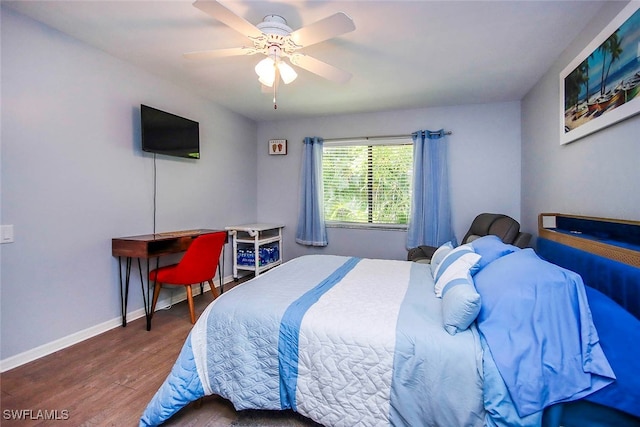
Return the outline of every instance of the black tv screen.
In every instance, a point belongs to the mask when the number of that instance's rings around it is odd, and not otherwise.
[[[180,157],[195,159],[200,159],[199,146],[199,123],[195,121],[188,119],[163,111],[145,105],[141,105],[141,115],[142,151]]]

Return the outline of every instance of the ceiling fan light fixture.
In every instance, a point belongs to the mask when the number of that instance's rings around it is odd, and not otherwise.
[[[284,62],[280,61],[277,65],[281,76],[285,84],[288,84],[292,82],[297,78],[297,74],[293,68],[288,64]]]
[[[259,78],[260,83],[270,87],[272,86],[275,80],[276,72],[275,67],[275,63],[273,59],[268,57],[260,61],[255,67],[255,71]]]
[[[257,80],[263,85],[271,88],[272,87],[274,83],[274,79],[272,80],[266,80],[261,77]]]
[[[186,59],[199,59],[261,54],[267,57],[254,66],[260,83],[273,89],[274,99],[274,108],[278,108],[274,98],[281,79],[286,85],[297,79],[297,74],[292,65],[337,83],[346,83],[352,77],[349,73],[298,51],[304,48],[356,30],[354,22],[346,13],[339,12],[294,31],[281,15],[271,14],[264,17],[262,22],[255,25],[220,3],[220,0],[195,0],[193,6],[248,38],[252,43],[253,47],[230,48],[192,52],[185,54]],[[286,57],[291,64],[283,62]]]

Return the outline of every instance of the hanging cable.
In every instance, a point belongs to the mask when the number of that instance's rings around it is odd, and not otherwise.
[[[153,234],[156,234],[156,203],[157,183],[156,160],[156,153],[153,153]]]

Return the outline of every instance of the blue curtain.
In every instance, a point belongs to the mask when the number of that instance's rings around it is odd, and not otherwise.
[[[328,243],[324,218],[322,168],[323,139],[318,137],[306,137],[304,141],[303,158],[301,176],[301,185],[300,200],[297,229],[296,234],[296,242],[303,245],[312,246],[327,246]]]
[[[439,246],[449,241],[456,245],[455,237],[452,226],[450,201],[448,181],[448,158],[447,140],[445,132],[441,130],[436,132],[426,130],[412,133],[414,144],[414,165],[411,209],[407,239],[407,248],[412,248],[420,245]]]

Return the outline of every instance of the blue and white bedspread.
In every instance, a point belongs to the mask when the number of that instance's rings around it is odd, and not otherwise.
[[[443,329],[441,300],[435,297],[429,265],[402,261],[362,259],[327,255],[311,255],[295,259],[225,293],[207,308],[194,327],[172,372],[149,404],[140,421],[143,426],[161,424],[188,403],[204,395],[217,394],[231,401],[237,409],[292,409],[326,426],[421,425],[460,426],[484,426],[482,349],[476,326],[452,336]]]

